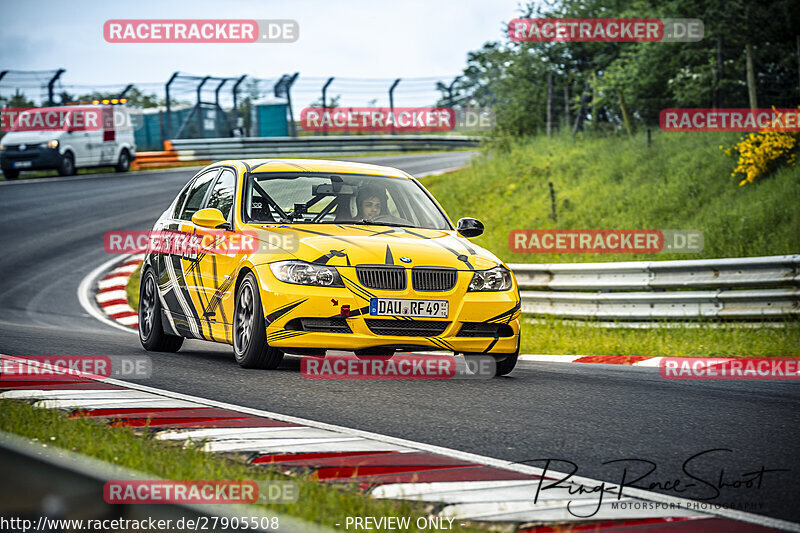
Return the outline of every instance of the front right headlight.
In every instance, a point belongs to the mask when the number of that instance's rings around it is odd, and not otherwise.
[[[473,276],[468,288],[468,292],[493,291],[500,291],[509,290],[512,286],[512,282],[511,271],[501,266],[487,270],[474,272]]]
[[[276,278],[283,282],[304,285],[308,285],[334,287],[345,287],[338,272],[334,267],[309,263],[301,261],[288,260],[271,263],[269,266]]]

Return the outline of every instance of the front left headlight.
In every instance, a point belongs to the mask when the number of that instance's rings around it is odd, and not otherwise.
[[[54,149],[58,148],[59,144],[59,141],[55,139],[39,144],[40,148],[47,148]]]
[[[290,260],[271,263],[269,266],[276,278],[282,281],[295,284],[332,287],[345,287],[338,272],[334,267]]]
[[[502,266],[498,266],[489,270],[474,272],[473,276],[468,288],[468,292],[491,291],[502,291],[511,289],[512,285],[512,281],[511,272]]]

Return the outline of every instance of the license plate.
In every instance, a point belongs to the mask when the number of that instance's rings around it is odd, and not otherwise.
[[[32,166],[32,161],[15,161],[17,162],[13,162],[13,167],[16,168],[27,168]]]
[[[442,300],[424,300],[404,299],[370,298],[370,315],[377,316],[394,316],[448,318],[448,301]]]

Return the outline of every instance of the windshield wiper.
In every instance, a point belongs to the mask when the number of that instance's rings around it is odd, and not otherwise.
[[[414,228],[417,227],[410,224],[405,224],[386,222],[382,222],[372,221],[365,219],[360,220],[362,221],[352,222],[348,222],[344,224],[367,225],[374,225],[396,227],[410,227]]]

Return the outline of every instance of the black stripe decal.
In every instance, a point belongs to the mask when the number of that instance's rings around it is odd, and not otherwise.
[[[267,324],[272,322],[306,301],[307,301],[307,298],[286,305],[277,309],[273,311],[269,314],[265,316],[265,320]]]
[[[515,306],[508,310],[500,314],[486,320],[486,322],[501,322],[507,318],[510,323],[511,317],[516,311],[520,310],[521,306],[521,302],[518,302]]]

